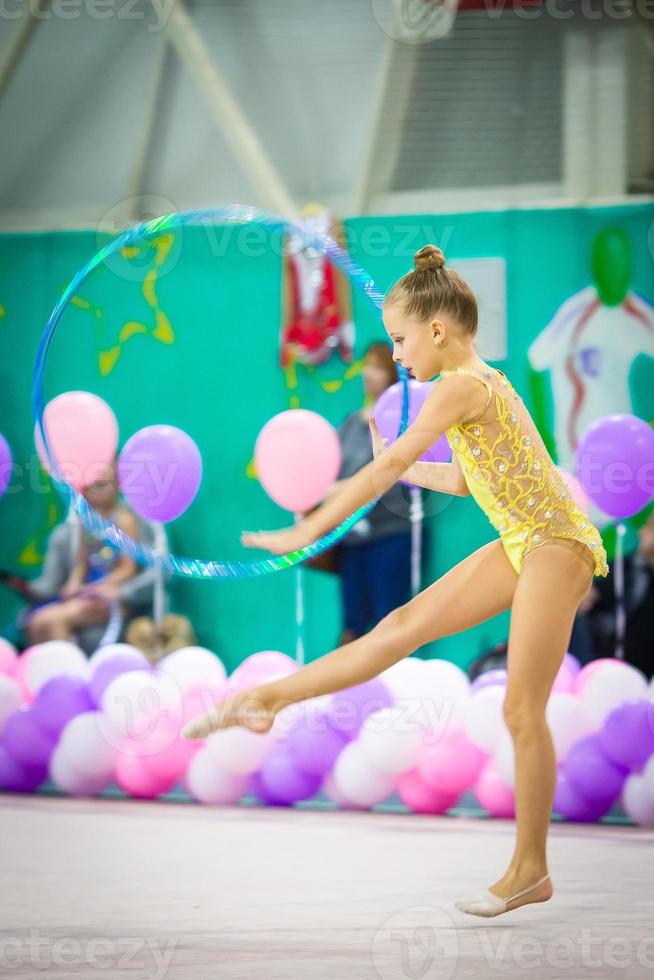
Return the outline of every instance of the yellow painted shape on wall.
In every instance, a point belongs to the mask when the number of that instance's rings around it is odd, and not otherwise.
[[[169,233],[152,240],[152,245],[154,245],[156,250],[155,265],[159,267],[164,264],[168,256],[174,242],[174,235]]]
[[[148,332],[147,326],[137,321],[127,321],[121,329],[119,335],[119,344],[121,345],[125,343],[135,334],[144,334]]]
[[[156,310],[156,327],[152,335],[156,339],[165,344],[172,344],[175,340],[175,335],[171,324],[167,316],[161,309]]]
[[[338,391],[342,388],[343,384],[343,380],[333,380],[331,381],[325,381],[321,382],[321,386],[325,392],[330,393],[334,393]]]
[[[111,373],[121,353],[121,349],[118,345],[106,351],[100,351],[98,356],[99,358],[99,370],[101,375],[105,376]]]
[[[155,286],[157,278],[157,273],[156,269],[151,269],[145,276],[143,284],[143,295],[147,303],[153,308],[157,308],[157,299],[155,290]]]
[[[246,468],[246,476],[250,479],[258,480],[258,474],[257,472],[254,458],[252,458],[248,464]]]
[[[0,317],[4,317],[6,315],[6,311],[4,306],[1,303],[0,306]]]

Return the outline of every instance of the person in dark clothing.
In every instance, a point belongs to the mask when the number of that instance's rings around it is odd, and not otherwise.
[[[654,672],[654,511],[640,531],[638,550],[624,558],[624,583],[626,614],[625,647],[625,660],[651,678]],[[610,575],[602,580],[596,580],[580,609],[585,615],[592,640],[594,658],[613,657],[615,652],[616,632],[614,563],[610,562]]]
[[[411,532],[409,491],[398,483],[384,495],[369,514],[358,522],[339,546],[337,568],[340,580],[344,628],[340,643],[346,643],[366,633],[391,611],[409,600],[411,589]],[[328,497],[338,489],[340,485],[373,459],[372,439],[369,425],[375,403],[384,391],[398,380],[397,371],[389,344],[375,341],[365,350],[363,371],[364,407],[348,415],[338,429],[342,458],[338,479],[329,490]]]

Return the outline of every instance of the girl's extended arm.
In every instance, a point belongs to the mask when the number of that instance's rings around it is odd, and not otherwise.
[[[459,496],[469,495],[469,490],[459,463],[454,456],[450,463],[440,462],[426,462],[416,461],[403,475],[404,480],[413,484],[427,489]],[[373,416],[370,420],[371,437],[374,457],[376,458],[388,449],[388,440],[384,439],[379,432]]]
[[[451,375],[435,384],[413,424],[384,453],[362,468],[331,497],[299,524],[281,532],[244,533],[241,540],[244,546],[265,548],[277,554],[302,548],[326,534],[358,509],[386,493],[435,441],[451,426],[473,415],[478,409],[479,393],[466,377]]]

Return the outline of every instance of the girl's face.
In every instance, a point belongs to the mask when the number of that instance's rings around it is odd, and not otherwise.
[[[416,380],[423,382],[428,381],[440,373],[443,363],[436,341],[445,337],[445,324],[439,320],[427,322],[417,320],[407,317],[403,314],[399,303],[392,303],[384,306],[383,319],[386,330],[393,343],[393,360],[403,365]]]
[[[396,380],[389,375],[389,365],[385,365],[374,353],[370,353],[365,356],[363,368],[363,378],[364,390],[367,397],[375,400]]]

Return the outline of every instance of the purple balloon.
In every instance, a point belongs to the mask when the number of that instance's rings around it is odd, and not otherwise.
[[[565,760],[563,767],[573,789],[581,796],[592,802],[613,802],[620,794],[628,771],[625,767],[616,765],[604,754],[597,735],[589,735],[572,746]]]
[[[306,773],[322,776],[332,768],[339,754],[348,743],[347,737],[331,725],[327,712],[322,712],[301,717],[289,731],[286,741],[288,751],[296,766]]]
[[[7,719],[3,732],[3,742],[8,753],[23,767],[38,769],[48,765],[56,740],[52,735],[44,731],[37,723],[32,706],[20,708]]]
[[[0,788],[9,792],[33,792],[45,781],[48,771],[47,766],[27,767],[18,762],[7,750],[4,746],[0,745]]]
[[[0,434],[0,496],[4,493],[11,477],[13,466],[12,454],[8,443],[4,436]]]
[[[385,390],[376,403],[374,409],[374,415],[380,435],[391,443],[397,439],[401,419],[403,398],[402,394],[403,384],[398,382]],[[430,393],[431,385],[412,380],[408,382],[409,394],[409,402],[408,425],[412,424]],[[445,434],[442,434],[426,452],[420,457],[420,461],[427,462],[446,462],[450,460],[452,453]]]
[[[260,771],[261,784],[272,798],[281,803],[290,804],[311,798],[319,789],[322,783],[321,775],[310,774],[298,768],[285,745],[278,745],[270,754],[264,762]]]
[[[248,784],[248,791],[264,804],[271,806],[283,806],[287,804],[284,801],[275,797],[263,783],[260,772],[256,772],[250,776]]]
[[[498,685],[506,685],[508,675],[506,669],[498,668],[486,671],[477,676],[472,683],[470,688],[471,692],[477,691],[483,688]]]
[[[119,480],[122,494],[135,512],[145,519],[166,523],[172,521],[186,511],[196,496],[202,477],[202,461],[200,453],[192,438],[178,428],[168,425],[156,425],[142,428],[128,440],[120,454],[118,465]]]
[[[621,519],[628,518],[643,509],[654,496],[654,429],[640,418],[627,414],[611,414],[600,418],[589,426],[577,447],[575,471],[590,499],[607,515]]]
[[[581,669],[581,663],[575,656],[568,652],[565,655],[564,660],[564,664],[574,677],[577,675]]]
[[[562,766],[558,772],[557,782],[554,799],[553,809],[567,820],[581,822],[595,822],[608,813],[613,804],[612,800],[591,801],[579,794],[576,789],[572,786],[569,777]]]
[[[631,699],[622,703],[611,712],[606,719],[602,729],[598,734],[598,741],[606,756],[617,765],[639,770],[654,752],[654,702]]]
[[[72,675],[62,674],[47,681],[39,691],[32,707],[34,721],[43,732],[57,738],[65,726],[72,718],[81,713],[94,710],[95,705],[87,684],[83,679]]]
[[[128,671],[150,669],[150,664],[145,656],[135,651],[131,653],[123,653],[113,656],[101,663],[94,672],[89,684],[90,693],[95,707],[99,706],[105,690],[115,678]]]
[[[376,678],[362,684],[337,692],[333,697],[328,712],[329,723],[334,730],[344,735],[349,740],[354,740],[368,716],[379,709],[392,706],[394,702],[394,698],[383,682]]]

